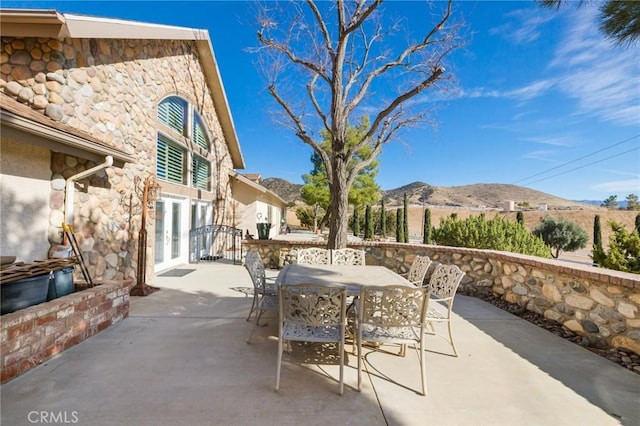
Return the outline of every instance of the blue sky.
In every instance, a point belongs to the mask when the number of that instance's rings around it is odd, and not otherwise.
[[[465,47],[454,52],[448,59],[447,72],[455,77],[456,87],[444,94],[428,93],[417,100],[434,109],[435,126],[424,126],[403,133],[400,139],[386,146],[380,158],[378,181],[382,189],[393,189],[417,180],[438,186],[455,186],[479,183],[512,183],[565,198],[601,200],[615,194],[620,202],[630,193],[640,193],[640,46],[618,47],[606,40],[597,29],[596,7],[584,6],[578,9],[567,7],[559,11],[543,9],[532,1],[466,1],[455,4],[454,18],[465,22]],[[276,106],[265,89],[266,82],[255,66],[256,57],[246,49],[257,45],[254,5],[244,1],[210,1],[176,2],[59,1],[39,2],[2,1],[4,8],[45,8],[66,12],[204,29],[209,31],[247,167],[243,172],[283,178],[296,183],[302,183],[301,175],[310,171],[310,149],[287,130],[274,124],[273,116]],[[417,3],[396,1],[387,7],[397,14],[415,17]],[[408,26],[417,25],[407,18]]]

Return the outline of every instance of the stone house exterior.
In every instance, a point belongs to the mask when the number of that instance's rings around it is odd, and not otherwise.
[[[232,179],[245,165],[207,30],[202,30],[66,14],[48,10],[1,10],[0,93],[2,118],[0,179],[2,236],[0,250],[26,262],[46,258],[63,243],[61,223],[72,223],[91,276],[96,280],[122,280],[136,277],[142,190],[146,179],[156,174],[159,188],[147,216],[147,279],[159,271],[188,261],[189,229],[210,224],[234,225]]]

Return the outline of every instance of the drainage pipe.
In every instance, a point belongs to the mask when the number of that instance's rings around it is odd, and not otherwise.
[[[113,156],[105,156],[105,162],[98,165],[90,169],[81,172],[66,179],[65,209],[65,223],[69,224],[73,224],[74,189],[74,182],[94,174],[113,165]]]

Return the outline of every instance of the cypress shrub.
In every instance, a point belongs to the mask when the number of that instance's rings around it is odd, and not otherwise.
[[[423,232],[423,243],[426,244],[430,244],[432,237],[432,236],[431,213],[429,209],[425,209],[424,215]]]
[[[595,215],[594,219],[593,234],[593,239],[592,258],[595,263],[599,263],[603,260],[605,256],[602,244],[601,224],[599,215]]]
[[[353,235],[355,236],[359,236],[360,232],[360,221],[357,208],[354,208],[353,221]]]
[[[374,229],[373,219],[372,215],[371,206],[367,204],[365,212],[365,222],[364,239],[367,240],[371,240],[373,239]]]
[[[524,226],[524,215],[522,211],[518,211],[516,215],[516,220],[520,225]]]
[[[386,236],[387,230],[386,221],[387,223],[386,216],[384,199],[383,197],[381,201],[380,222],[380,233],[383,238],[387,237]]]
[[[399,242],[404,242],[404,234],[403,215],[402,208],[398,208],[396,214],[396,241]]]
[[[407,243],[409,242],[408,213],[408,202],[407,195],[408,194],[404,193],[403,200],[403,208],[404,206],[403,215],[403,228],[404,240],[403,242]]]

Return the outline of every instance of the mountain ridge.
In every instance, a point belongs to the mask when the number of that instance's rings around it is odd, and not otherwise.
[[[511,184],[485,183],[446,187],[435,186],[419,181],[415,181],[394,189],[381,191],[385,200],[385,204],[390,207],[402,205],[405,192],[407,195],[408,203],[413,205],[438,206],[461,208],[503,208],[512,201],[515,206],[535,209],[545,205],[550,209],[576,209],[595,210],[601,207],[592,204],[565,199],[543,192]],[[262,180],[261,184],[288,202],[302,203],[300,192],[303,184],[295,184],[281,178],[272,177]]]

